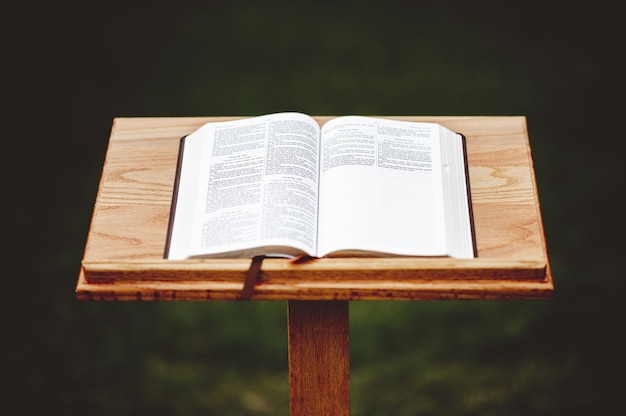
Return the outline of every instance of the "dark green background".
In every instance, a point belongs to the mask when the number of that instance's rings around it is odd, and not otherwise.
[[[288,413],[286,303],[280,302],[97,303],[75,301],[74,291],[112,119],[119,116],[259,115],[281,110],[323,115],[523,115],[527,118],[556,290],[551,301],[513,301],[351,302],[351,382],[353,415],[590,415],[623,407],[624,363],[624,191],[624,30],[617,2],[513,2],[491,1],[270,2],[116,1],[105,2],[23,2],[3,7],[0,27],[2,104],[2,275],[1,406],[5,414],[172,415],[275,415]]]

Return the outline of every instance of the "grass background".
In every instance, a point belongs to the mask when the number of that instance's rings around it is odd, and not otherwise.
[[[288,415],[286,304],[282,302],[222,302],[104,303],[75,301],[74,289],[112,120],[119,116],[257,115],[278,111],[300,111],[312,114],[415,115],[523,115],[527,118],[556,290],[552,301],[506,301],[352,302],[350,307],[352,415],[589,415],[623,407],[624,371],[624,236],[624,66],[624,30],[616,3],[602,0],[591,3],[468,1],[414,1],[220,2],[181,0],[82,2],[22,2],[3,7],[1,31],[2,133],[2,281],[0,357],[4,386],[0,393],[6,414],[173,415]]]

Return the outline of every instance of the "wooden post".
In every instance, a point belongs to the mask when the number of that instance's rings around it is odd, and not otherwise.
[[[288,331],[290,394],[290,407],[292,416],[313,415],[350,415],[349,353],[349,301],[288,301]]]

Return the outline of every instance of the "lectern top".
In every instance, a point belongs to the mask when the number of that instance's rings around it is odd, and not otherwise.
[[[447,258],[325,258],[295,265],[290,259],[267,259],[263,262],[261,278],[254,287],[252,299],[286,300],[433,299],[470,299],[545,298],[551,295],[553,288],[525,117],[405,117],[389,118],[437,122],[466,137],[470,184],[478,256],[470,261]],[[239,117],[172,117],[168,118],[118,118],[114,120],[76,291],[79,299],[238,299],[251,259],[223,259],[170,261],[163,258],[180,139],[208,122],[234,119]],[[332,117],[320,117],[315,118],[321,125]]]

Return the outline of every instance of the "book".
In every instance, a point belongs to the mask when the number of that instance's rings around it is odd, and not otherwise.
[[[206,124],[181,140],[165,255],[167,259],[217,258],[266,256],[289,257],[378,256],[445,256],[464,259],[476,257],[464,136],[435,123],[412,122],[379,117],[347,116],[333,118],[321,126],[313,117],[302,113],[287,112]]]

